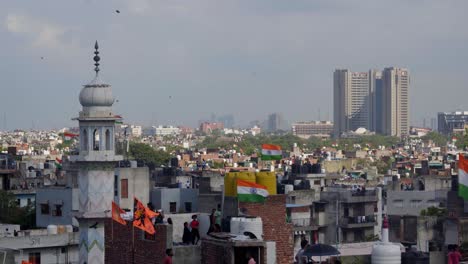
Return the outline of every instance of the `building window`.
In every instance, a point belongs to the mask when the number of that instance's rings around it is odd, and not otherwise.
[[[105,133],[105,140],[106,150],[111,150],[111,137],[109,129],[107,129]]]
[[[177,213],[177,208],[176,204],[178,203],[174,202],[170,202],[169,206],[170,208],[170,212],[173,213]]]
[[[185,213],[191,213],[192,211],[192,203],[190,202],[185,202]]]
[[[32,201],[31,202],[31,198],[27,198],[27,204],[28,206],[31,205]]]
[[[16,202],[19,207],[21,204],[21,200],[19,199],[18,198]]]
[[[29,263],[34,264],[40,264],[41,262],[41,256],[40,252],[31,252],[33,253],[29,253]]]
[[[114,196],[117,197],[118,197],[118,175],[115,175],[114,178]]]
[[[411,200],[410,203],[411,207],[416,207],[416,208],[421,206],[422,202],[422,200]]]
[[[128,179],[122,179],[121,182],[121,198],[128,198]]]
[[[52,211],[52,215],[55,216],[59,217],[62,216],[62,209],[63,205],[56,204],[54,210]]]
[[[48,215],[50,213],[49,206],[48,204],[41,204],[41,214],[46,214]]]
[[[402,208],[403,206],[403,200],[399,199],[397,200],[393,200],[393,204],[395,207]]]
[[[95,129],[93,133],[93,150],[98,151],[99,151],[100,142],[99,131],[98,129]]]
[[[84,129],[83,132],[83,140],[82,144],[83,148],[84,151],[88,151],[88,143],[89,145],[88,138],[88,134],[87,129]]]

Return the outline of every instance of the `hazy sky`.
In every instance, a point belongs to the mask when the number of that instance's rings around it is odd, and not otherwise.
[[[59,128],[76,124],[70,118],[77,116],[80,107],[78,97],[81,87],[93,78],[93,42],[98,39],[101,49],[101,78],[113,86],[114,96],[120,101],[114,104],[115,112],[124,116],[126,121],[142,125],[157,124],[185,124],[194,126],[201,118],[209,118],[211,113],[222,114],[233,113],[237,124],[246,124],[249,120],[264,119],[270,112],[282,112],[288,121],[317,119],[319,107],[322,119],[333,116],[332,102],[333,72],[335,68],[348,68],[359,71],[390,66],[406,67],[410,70],[412,81],[410,94],[411,118],[413,124],[422,124],[422,118],[434,117],[437,111],[468,110],[468,0],[394,0],[390,1],[368,0],[357,1],[313,0],[184,0],[72,0],[1,0],[0,5],[0,129],[4,129],[3,114],[7,115],[7,128]]]

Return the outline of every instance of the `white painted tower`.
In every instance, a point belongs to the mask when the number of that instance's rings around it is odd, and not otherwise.
[[[115,121],[122,118],[112,113],[112,106],[114,102],[111,86],[99,80],[99,58],[98,43],[95,43],[95,78],[80,91],[79,100],[82,107],[78,117],[74,119],[79,121],[80,138],[79,154],[71,157],[71,162],[76,162],[79,168],[78,178],[79,194],[79,211],[76,216],[79,222],[80,235],[79,254],[79,264],[97,264],[104,263],[105,249],[104,220],[110,217],[111,203],[114,197],[114,169],[117,161],[122,160],[122,156],[115,155]]]

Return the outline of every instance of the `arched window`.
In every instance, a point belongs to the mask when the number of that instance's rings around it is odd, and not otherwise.
[[[88,143],[89,145],[88,134],[87,129],[84,129],[83,131],[82,142],[82,146],[84,151],[88,151]]]
[[[105,144],[106,150],[111,150],[111,134],[108,128],[105,133]]]
[[[95,129],[93,133],[93,150],[98,151],[99,151],[100,141],[99,134],[99,130],[97,129]]]

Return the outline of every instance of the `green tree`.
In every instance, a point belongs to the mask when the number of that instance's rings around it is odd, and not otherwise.
[[[35,227],[35,210],[34,206],[30,205],[23,207],[19,207],[14,195],[11,193],[0,189],[0,222],[2,223],[15,224],[19,224],[22,229],[30,229]]]
[[[433,131],[431,131],[421,138],[425,141],[427,141],[432,140],[436,145],[441,147],[446,145],[448,141],[448,138],[445,136],[437,132]]]
[[[442,217],[446,216],[447,212],[447,209],[443,208],[439,208],[434,206],[432,206],[425,209],[421,210],[420,215],[423,216],[433,216]]]
[[[129,156],[133,158],[133,159],[142,160],[147,163],[156,165],[157,166],[167,164],[171,157],[170,154],[162,150],[156,150],[149,145],[142,143],[130,142],[129,149]]]
[[[458,149],[464,149],[468,147],[468,129],[465,130],[465,135],[459,134],[458,134],[454,136],[458,139],[457,140],[455,144],[456,145]]]

